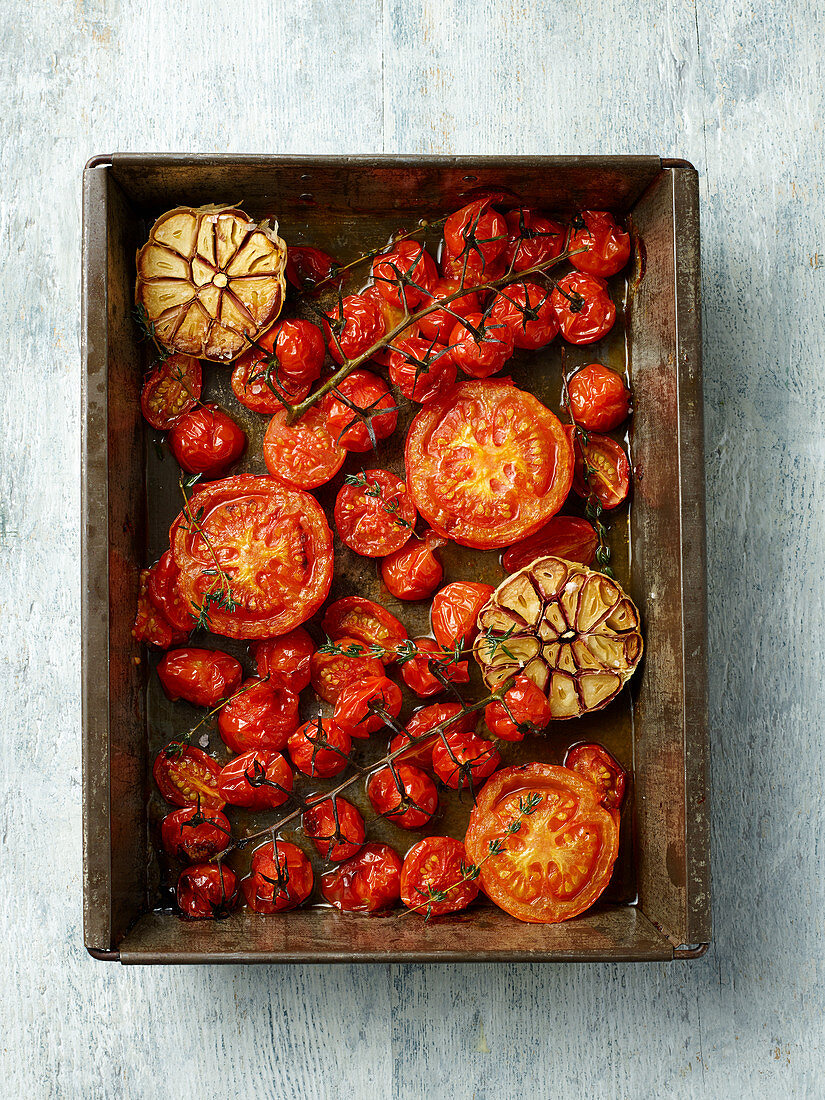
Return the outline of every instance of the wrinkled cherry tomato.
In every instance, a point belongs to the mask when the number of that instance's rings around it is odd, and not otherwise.
[[[311,657],[315,651],[315,646],[307,632],[301,626],[279,637],[253,641],[250,647],[251,654],[256,664],[257,676],[262,679],[268,677],[271,685],[285,688],[297,695],[309,685]]]
[[[344,652],[330,652],[320,649],[313,656],[311,662],[311,684],[318,695],[326,702],[334,705],[343,689],[348,683],[361,681],[369,677],[379,676],[383,675],[383,664],[377,659],[369,655],[369,646],[355,638],[340,637],[334,642],[335,648]]]
[[[594,558],[598,543],[596,531],[587,520],[575,517],[555,516],[534,535],[522,540],[506,550],[502,556],[502,563],[507,572],[514,572],[540,557],[556,556],[589,566]]]
[[[309,246],[288,246],[287,261],[285,272],[287,280],[298,290],[312,290],[319,283],[330,278],[337,270],[339,266],[331,256],[316,248]],[[331,280],[330,285],[336,285],[337,280]]]
[[[417,337],[408,337],[397,341],[388,352],[389,379],[397,386],[406,398],[425,404],[440,397],[455,383],[457,374],[451,351],[440,344]]]
[[[143,382],[140,399],[142,414],[149,424],[157,430],[166,431],[175,425],[183,415],[191,410],[197,405],[202,389],[202,371],[199,361],[193,357],[181,354],[173,354],[152,369]]]
[[[429,597],[443,578],[443,568],[435,550],[446,544],[446,540],[429,530],[420,540],[412,540],[399,550],[383,559],[381,566],[382,579],[389,592],[397,598],[405,600],[420,600]]]
[[[293,775],[286,760],[279,752],[263,749],[254,749],[236,757],[222,768],[219,778],[220,793],[227,803],[253,810],[275,809],[286,801],[292,789]]]
[[[549,290],[535,283],[521,282],[507,285],[496,294],[490,314],[490,320],[506,324],[512,333],[515,347],[530,350],[536,350],[549,344],[559,332],[559,325]]]
[[[469,291],[451,301],[443,308],[435,310],[423,316],[418,323],[419,333],[428,341],[434,341],[441,345],[446,345],[458,318],[466,318],[469,314],[481,312],[478,295],[473,291]],[[440,278],[432,292],[430,303],[444,299],[461,290],[461,284],[454,280]]]
[[[321,881],[321,893],[328,902],[340,910],[350,912],[374,912],[388,907],[400,898],[400,876],[402,861],[393,849],[383,843],[369,843],[364,845],[358,854],[322,876]]]
[[[438,795],[433,781],[421,770],[406,764],[394,764],[382,768],[371,776],[367,785],[367,793],[375,812],[405,829],[420,829],[429,822],[438,807]]]
[[[598,363],[592,363],[577,371],[567,384],[571,411],[577,423],[587,430],[606,432],[613,430],[628,417],[630,404],[630,392],[619,374]]]
[[[232,869],[220,863],[202,863],[186,868],[179,877],[176,890],[177,903],[182,915],[189,919],[220,919],[228,914],[237,902],[237,879]]]
[[[351,360],[357,358],[370,349],[385,333],[385,325],[384,316],[380,307],[374,298],[363,295],[351,295],[343,298],[340,304],[337,301],[324,323],[324,334],[330,354],[337,363],[342,364],[345,358]]]
[[[430,662],[434,662],[437,669],[446,680],[455,683],[469,683],[469,667],[467,661],[454,661],[450,652],[445,653],[435,640],[428,638],[419,638],[414,640],[417,650],[416,656],[404,662],[401,668],[402,677],[410,689],[420,696],[427,697],[445,690],[442,683],[430,668]]]
[[[573,219],[573,232],[569,246],[571,251],[584,247],[588,250],[569,257],[571,264],[580,271],[604,278],[616,274],[626,265],[631,253],[630,235],[619,227],[610,213],[602,211],[583,211]]]
[[[551,295],[551,300],[564,340],[577,345],[586,345],[601,339],[614,325],[617,310],[609,296],[607,283],[598,277],[579,272],[571,272],[558,282]]]
[[[171,551],[167,550],[150,570],[148,577],[148,594],[151,601],[171,624],[176,631],[190,631],[194,628],[195,619],[178,586],[179,569],[175,563]]]
[[[132,630],[133,637],[138,641],[164,649],[176,644],[180,644],[186,640],[188,631],[176,629],[163,612],[156,605],[150,597],[148,589],[152,570],[142,570],[139,579],[139,590],[135,621]]]
[[[282,750],[290,736],[298,726],[298,698],[293,692],[273,682],[250,677],[242,686],[243,694],[237,694],[221,710],[218,716],[218,731],[225,744],[233,753],[242,753],[252,749],[263,749]]]
[[[402,690],[385,676],[369,678],[359,682],[353,682],[344,687],[335,704],[332,722],[355,739],[366,739],[373,733],[384,727],[386,723],[380,714],[375,713],[373,707],[378,706],[394,718],[399,715],[402,705]]]
[[[256,345],[239,357],[232,374],[231,385],[237,399],[253,411],[270,415],[283,409],[282,396],[294,403],[303,400],[308,394],[312,384],[320,375],[325,356],[324,339],[320,329],[309,321],[301,319],[290,319],[279,322],[258,340]]]
[[[518,207],[505,215],[508,233],[508,241],[504,255],[508,268],[512,265],[512,271],[520,272],[536,266],[554,258],[562,252],[565,238],[565,230],[563,226],[533,210]]]
[[[458,643],[464,648],[474,639],[478,631],[476,622],[478,614],[493,593],[493,586],[477,582],[457,581],[445,586],[437,592],[433,599],[431,611],[431,625],[436,641],[450,650]]]
[[[329,481],[340,469],[346,457],[346,451],[330,432],[323,407],[320,403],[310,407],[295,423],[289,425],[287,411],[283,409],[273,415],[267,428],[263,444],[263,456],[272,477],[296,488],[313,489]]]
[[[365,835],[365,826],[363,817],[351,803],[340,797],[336,796],[314,804],[307,809],[302,816],[302,827],[306,836],[311,839],[322,856],[331,861],[338,862],[349,859],[357,853],[364,843]]]
[[[512,329],[498,319],[484,317],[480,314],[471,314],[463,321],[457,322],[449,338],[449,346],[453,362],[470,377],[481,379],[499,372],[513,353],[514,343]]]
[[[501,756],[492,744],[472,732],[468,733],[452,729],[436,739],[433,747],[432,760],[433,771],[446,786],[454,790],[477,789],[479,782],[491,775],[501,763]]]
[[[425,770],[432,770],[433,748],[441,733],[427,734],[435,727],[439,727],[446,722],[445,731],[467,733],[474,732],[477,719],[472,712],[463,711],[458,703],[443,703],[425,706],[413,714],[407,723],[406,728],[395,736],[390,743],[388,751],[392,752],[409,743],[410,748],[395,759],[399,762],[407,763]]]
[[[163,798],[172,805],[183,806],[188,804],[199,805],[205,810],[223,809],[224,801],[219,791],[218,778],[221,769],[217,761],[198,748],[173,742],[157,754],[153,767],[153,777]]]
[[[617,508],[628,496],[630,484],[630,470],[628,458],[623,448],[610,437],[588,432],[587,444],[583,445],[580,438],[575,438],[571,426],[565,426],[574,449],[575,460],[573,490],[586,501],[593,494],[605,509]],[[588,469],[586,474],[585,456]]]
[[[527,733],[542,730],[548,725],[552,717],[551,707],[547,697],[527,676],[519,675],[511,688],[506,691],[502,702],[491,702],[485,709],[485,721],[490,731],[494,736],[506,741],[521,741]]]
[[[385,663],[393,663],[396,658],[396,650],[408,637],[407,630],[397,618],[379,604],[363,597],[351,596],[334,601],[326,610],[321,625],[325,634],[334,641],[342,637],[354,638],[369,647],[378,646],[384,651],[380,658]]]
[[[222,473],[240,457],[246,447],[246,436],[240,427],[224,412],[215,405],[201,405],[180,418],[170,433],[169,440],[172,451],[180,466],[189,473],[216,476]]]
[[[467,876],[465,869],[468,862],[463,843],[450,837],[435,836],[422,839],[406,855],[401,874],[401,899],[406,907],[426,917],[441,915],[462,910],[475,900],[479,892],[479,887],[474,879]]]
[[[445,256],[441,259],[454,271],[451,261],[460,261],[467,271],[485,277],[491,277],[490,267],[506,250],[508,239],[508,229],[504,218],[491,207],[491,197],[484,197],[470,203],[454,213],[445,222],[444,231]]]
[[[197,805],[187,805],[168,814],[161,823],[161,843],[166,853],[171,857],[182,861],[195,862],[207,861],[227,848],[231,841],[231,829],[229,821],[223,813],[216,809],[202,810]]]
[[[627,773],[621,764],[602,746],[592,743],[580,743],[568,749],[564,762],[564,766],[576,772],[592,782],[600,792],[602,805],[611,812],[619,813],[624,798]]]
[[[157,672],[165,694],[172,701],[183,699],[193,705],[214,708],[220,700],[232,695],[240,686],[243,676],[242,664],[230,655],[221,651],[196,648],[187,648],[168,652],[158,665]]]
[[[329,778],[341,772],[349,764],[348,755],[351,749],[351,739],[349,735],[329,721],[318,716],[305,723],[289,738],[288,748],[293,765],[304,774],[316,778]]]
[[[248,907],[258,913],[269,914],[294,908],[303,903],[311,895],[314,879],[311,864],[301,849],[288,842],[279,840],[264,844],[253,853],[250,875],[241,881],[241,887]]]
[[[334,509],[335,524],[342,541],[358,554],[369,557],[383,556],[395,552],[410,540],[417,516],[415,506],[404,482],[393,473],[380,469],[371,469],[349,477],[337,494]]]
[[[324,405],[327,429],[337,444],[349,451],[362,453],[371,450],[377,442],[390,436],[395,429],[398,417],[398,410],[394,399],[385,382],[370,371],[355,370],[338,384],[336,388],[327,395]]]
[[[408,238],[392,246],[389,251],[376,256],[372,264],[372,276],[379,293],[394,306],[405,306],[410,310],[427,301],[438,280],[438,272],[435,263],[421,243]]]

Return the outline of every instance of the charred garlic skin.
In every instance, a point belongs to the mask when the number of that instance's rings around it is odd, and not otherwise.
[[[473,650],[486,685],[493,691],[522,671],[548,696],[553,719],[572,719],[606,706],[629,680],[641,659],[643,647],[638,610],[618,584],[603,574],[558,557],[541,557],[503,580],[478,615],[479,634]]]

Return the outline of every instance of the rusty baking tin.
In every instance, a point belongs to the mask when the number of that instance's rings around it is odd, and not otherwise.
[[[83,177],[83,502],[82,585],[85,943],[93,957],[130,963],[335,961],[628,960],[687,958],[703,953],[711,936],[706,790],[706,593],[697,172],[686,162],[647,157],[448,158],[444,157],[313,157],[119,154],[90,160]],[[526,925],[486,906],[428,922],[393,915],[370,919],[317,906],[267,917],[241,910],[222,922],[187,923],[161,907],[160,874],[149,836],[161,811],[150,792],[149,763],[176,719],[147,673],[149,661],[131,636],[139,569],[159,554],[175,505],[145,434],[137,400],[146,358],[132,320],[134,257],[154,217],[174,205],[243,200],[251,215],[279,217],[284,235],[355,254],[356,242],[380,243],[397,226],[456,209],[469,191],[485,186],[510,188],[529,206],[565,213],[582,208],[609,209],[628,218],[637,244],[635,264],[627,279],[623,332],[618,323],[607,347],[568,350],[572,356],[630,363],[634,397],[632,456],[636,475],[630,517],[615,521],[617,532],[629,523],[629,538],[615,548],[617,572],[641,610],[647,640],[644,666],[620,701],[580,724],[557,723],[547,741],[525,752],[558,761],[565,746],[585,734],[602,740],[633,767],[633,795],[622,817],[622,850],[613,883],[600,904],[579,918],[556,926]],[[558,394],[557,348],[529,368],[516,361],[512,374],[519,384],[552,401]],[[448,564],[448,577],[494,575],[494,557],[458,550]],[[374,570],[342,556],[343,577],[333,595],[355,589],[376,596]],[[426,633],[422,609],[405,608],[405,619]],[[215,369],[214,395],[226,394],[226,377]],[[265,473],[253,438],[251,469]],[[458,832],[462,823],[453,817],[439,826]]]

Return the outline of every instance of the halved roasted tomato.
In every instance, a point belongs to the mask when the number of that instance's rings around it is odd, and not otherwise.
[[[377,646],[384,650],[380,660],[386,664],[396,660],[396,648],[409,638],[407,630],[397,618],[379,604],[363,597],[351,596],[334,601],[326,610],[321,625],[326,635],[335,642],[342,637],[352,638],[364,644],[366,648]]]
[[[221,769],[217,761],[197,747],[174,742],[158,752],[153,767],[153,776],[163,798],[172,805],[183,806],[188,804],[199,805],[206,809],[223,809],[224,801],[219,790],[218,779]]]
[[[142,387],[140,400],[142,415],[153,428],[164,431],[174,426],[183,415],[195,407],[201,395],[202,383],[202,370],[199,361],[190,355],[174,354],[154,366],[145,379]]]
[[[616,508],[627,498],[630,487],[630,465],[624,449],[610,437],[589,431],[586,446],[578,438],[574,442],[575,461],[573,487],[575,493],[586,500],[594,495],[604,509]],[[573,440],[573,430],[571,426],[566,426],[568,438]]]
[[[292,424],[288,424],[288,414],[285,409],[275,413],[269,423],[263,442],[263,456],[268,469],[273,477],[296,488],[313,489],[329,481],[340,469],[346,457],[346,450],[339,445],[328,429],[325,414],[320,405],[316,404],[308,409],[299,420]]]

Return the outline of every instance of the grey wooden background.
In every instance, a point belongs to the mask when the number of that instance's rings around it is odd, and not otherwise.
[[[0,278],[0,651],[2,662],[0,953],[0,1095],[11,1097],[176,1097],[397,1098],[821,1097],[823,1081],[823,718],[823,461],[825,269],[822,6],[814,0],[667,0],[276,0],[227,5],[201,0],[5,0],[2,4]],[[81,947],[79,673],[79,267],[81,166],[90,155],[116,149],[297,152],[589,153],[646,152],[689,158],[701,172],[707,432],[715,943],[703,961],[671,965],[286,967],[135,970],[94,963]]]

